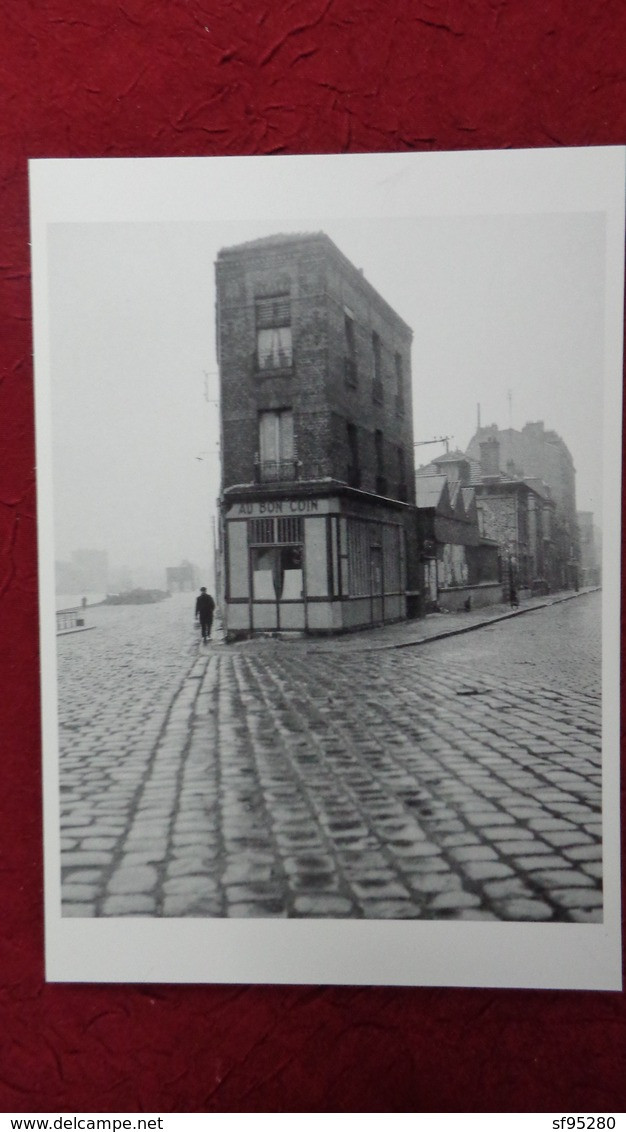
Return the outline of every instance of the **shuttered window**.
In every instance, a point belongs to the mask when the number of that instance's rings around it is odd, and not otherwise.
[[[249,540],[250,544],[265,544],[274,542],[274,520],[271,518],[259,518],[249,520],[248,530]]]
[[[291,303],[289,294],[281,294],[261,299],[257,299],[255,304],[257,329],[291,326]]]
[[[304,542],[304,533],[303,518],[290,516],[277,518],[277,543],[297,544]]]
[[[255,310],[257,345],[257,362],[260,370],[270,370],[291,367],[293,361],[291,315],[291,300],[287,293],[255,300]]]

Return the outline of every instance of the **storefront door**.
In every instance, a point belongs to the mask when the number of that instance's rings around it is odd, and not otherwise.
[[[302,546],[289,545],[255,547],[251,549],[252,607],[253,630],[300,630],[305,628],[304,578]]]

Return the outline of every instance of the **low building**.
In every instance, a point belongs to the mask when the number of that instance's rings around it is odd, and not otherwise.
[[[498,543],[481,532],[474,488],[470,483],[470,464],[462,452],[449,453],[416,472],[416,500],[418,539],[420,550],[424,611],[469,609],[501,602],[503,596]]]
[[[417,555],[414,515],[414,480],[411,375],[411,330],[325,234],[281,235],[221,250],[216,263],[217,335],[221,390],[223,551],[226,626],[228,638],[260,633],[336,632],[402,620],[416,587]]]
[[[166,588],[170,593],[183,592],[193,592],[197,587],[197,570],[189,561],[184,560],[179,566],[166,568]]]

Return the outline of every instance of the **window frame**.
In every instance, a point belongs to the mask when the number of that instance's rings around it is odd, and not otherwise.
[[[291,294],[285,290],[271,295],[257,295],[254,300],[255,318],[255,361],[257,372],[261,374],[270,374],[293,369],[293,327]],[[276,336],[269,339],[270,344],[261,348],[261,335]]]

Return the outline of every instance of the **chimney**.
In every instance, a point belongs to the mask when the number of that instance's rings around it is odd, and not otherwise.
[[[500,475],[500,443],[498,437],[493,435],[480,442],[480,455],[481,475],[484,477],[494,477],[498,478]]]

